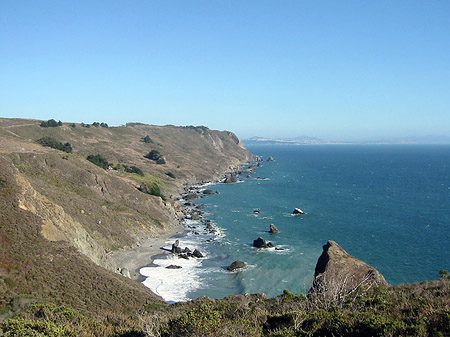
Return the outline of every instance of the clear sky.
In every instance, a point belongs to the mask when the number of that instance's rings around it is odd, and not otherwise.
[[[419,135],[450,135],[450,1],[379,1],[286,1],[202,0],[162,1],[30,1],[0,0],[0,116],[58,120],[90,123],[97,121],[115,125],[136,121],[152,124],[204,125],[214,129],[235,131],[242,139],[253,136],[277,137],[310,136],[336,140]]]

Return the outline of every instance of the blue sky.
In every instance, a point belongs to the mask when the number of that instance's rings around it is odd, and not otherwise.
[[[335,140],[432,135],[450,135],[450,1],[213,1],[28,1],[0,0],[0,116],[84,122],[103,121],[115,126],[134,120],[150,124],[205,125],[214,129],[235,131],[242,139],[253,136],[279,137],[311,136]]]

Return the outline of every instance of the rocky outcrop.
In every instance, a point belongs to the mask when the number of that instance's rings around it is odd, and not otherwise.
[[[279,231],[275,225],[274,224],[270,224],[269,234],[270,233],[275,234],[279,233]]]
[[[323,247],[323,251],[316,264],[313,284],[310,290],[310,294],[320,294],[332,300],[341,301],[348,295],[362,287],[366,289],[374,285],[385,286],[389,286],[382,274],[372,267],[360,260],[350,255],[334,241],[329,241]]]
[[[253,243],[253,247],[260,248],[272,248],[275,246],[270,242],[266,242],[264,238],[258,237]]]
[[[237,260],[230,264],[230,266],[226,269],[229,271],[233,271],[239,269],[245,268],[247,266],[245,262],[239,261]]]
[[[271,156],[269,156],[267,160],[267,162],[274,162],[274,158]]]
[[[224,183],[236,183],[237,181],[237,176],[234,174],[230,174],[226,176]]]
[[[295,208],[293,212],[291,213],[294,215],[300,215],[305,214],[305,212],[299,208]]]

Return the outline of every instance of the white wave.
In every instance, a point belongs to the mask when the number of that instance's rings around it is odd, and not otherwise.
[[[167,258],[157,259],[152,262],[157,266],[155,267],[145,267],[140,269],[140,274],[146,278],[142,283],[149,288],[156,294],[160,296],[165,300],[171,302],[182,302],[190,300],[187,294],[201,287],[200,276],[199,276],[202,260],[191,258],[186,260],[173,255],[167,255]],[[167,269],[166,266],[175,265],[183,267],[179,269]]]

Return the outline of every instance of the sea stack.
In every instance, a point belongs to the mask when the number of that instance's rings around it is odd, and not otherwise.
[[[319,293],[327,297],[338,300],[342,300],[347,295],[353,292],[360,287],[368,288],[374,285],[385,286],[389,285],[382,274],[373,267],[354,257],[349,254],[334,241],[328,241],[323,247],[323,251],[316,264],[313,284],[309,293]]]
[[[293,212],[291,213],[294,215],[298,215],[305,214],[305,212],[299,208],[295,208]]]
[[[279,233],[279,231],[275,225],[274,224],[270,224],[269,234],[270,233],[275,234]]]

